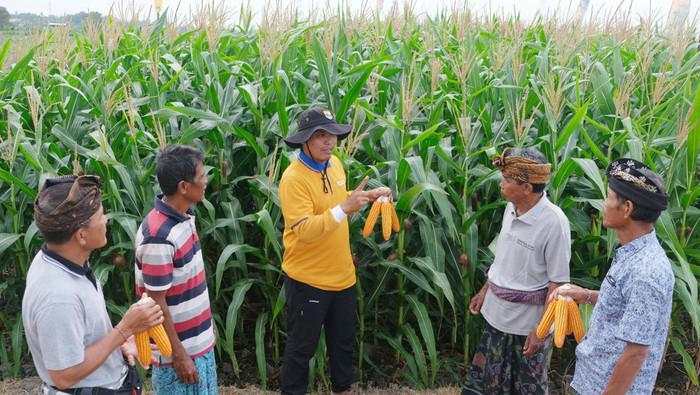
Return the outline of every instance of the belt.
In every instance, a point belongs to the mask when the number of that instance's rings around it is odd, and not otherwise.
[[[528,291],[516,290],[498,286],[489,281],[489,289],[493,294],[499,298],[513,303],[517,303],[535,305],[544,305],[548,294],[548,287],[533,291]]]
[[[100,387],[87,387],[63,389],[59,389],[53,386],[43,383],[42,390],[42,395],[140,395],[142,391],[142,384],[135,367],[129,366],[127,374],[123,381],[122,386],[118,389],[111,389]]]

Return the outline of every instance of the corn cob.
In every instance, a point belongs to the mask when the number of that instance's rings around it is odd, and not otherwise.
[[[399,232],[400,230],[400,223],[394,204],[390,202],[389,204],[391,208],[392,228],[393,232]]]
[[[148,331],[143,331],[135,335],[135,340],[137,348],[138,359],[142,366],[146,368],[150,366],[152,353],[151,350],[149,336]]]
[[[373,230],[381,209],[381,204],[379,200],[375,200],[371,207],[366,219],[366,221],[362,233],[365,238],[369,237]]]
[[[154,340],[160,352],[160,354],[166,357],[170,357],[172,354],[172,350],[170,342],[168,337],[162,324],[156,326],[149,329],[148,332],[149,336]]]
[[[578,307],[575,301],[571,300],[567,302],[568,316],[568,326],[572,328],[572,331],[577,342],[580,343],[584,336],[585,332],[583,325]]]
[[[392,213],[393,207],[391,203],[386,201],[381,204],[382,228],[382,232],[384,240],[389,240],[392,232]]]
[[[554,337],[554,342],[557,347],[560,348],[563,346],[567,330],[567,324],[568,318],[566,301],[562,299],[557,299],[556,304],[554,324],[555,328]]]
[[[556,300],[552,300],[549,304],[540,322],[537,327],[536,334],[537,338],[543,339],[547,336],[554,320],[556,303]]]

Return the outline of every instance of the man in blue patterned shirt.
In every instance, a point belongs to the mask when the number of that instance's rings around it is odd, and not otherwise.
[[[598,292],[571,285],[560,287],[553,295],[569,296],[578,302],[595,304],[588,332],[576,350],[576,367],[571,387],[579,394],[651,393],[659,370],[668,333],[674,283],[674,275],[669,261],[654,232],[654,224],[667,205],[667,196],[664,190],[662,179],[642,163],[629,159],[621,159],[612,163],[608,169],[608,195],[604,203],[603,224],[609,229],[614,230],[621,245],[615,252],[613,262]]]

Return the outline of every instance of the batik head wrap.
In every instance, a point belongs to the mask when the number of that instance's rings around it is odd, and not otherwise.
[[[549,181],[551,172],[551,164],[543,164],[529,158],[518,156],[507,156],[511,149],[508,148],[499,156],[493,159],[492,163],[502,172],[503,177],[512,179],[523,183],[540,184],[545,184]]]
[[[34,218],[38,228],[43,233],[74,232],[89,222],[91,217],[95,214],[101,205],[100,179],[96,176],[85,175],[87,176],[66,176],[48,179],[45,182],[34,205]],[[70,184],[70,189],[64,200],[55,206],[50,202],[52,189],[64,184]]]

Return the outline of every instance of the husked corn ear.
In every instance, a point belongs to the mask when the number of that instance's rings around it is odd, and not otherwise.
[[[541,320],[537,327],[536,336],[540,339],[544,339],[547,335],[554,321],[555,312],[556,300],[554,300],[549,303]]]
[[[144,368],[150,366],[152,353],[151,351],[148,331],[143,331],[135,335],[135,340],[137,348],[138,359],[141,364]]]
[[[362,233],[365,238],[370,236],[373,231],[376,222],[381,210],[381,204],[379,200],[375,200],[371,207],[366,219],[364,227]]]
[[[393,206],[389,201],[381,203],[382,228],[382,234],[385,241],[389,239],[391,235],[392,229],[392,214]]]
[[[567,330],[567,325],[568,317],[567,306],[566,302],[562,299],[556,299],[555,317],[554,326],[555,326],[554,333],[554,342],[557,347],[560,348],[563,346]]]
[[[170,357],[172,354],[172,350],[170,342],[166,332],[162,324],[153,327],[148,330],[149,335],[155,342],[160,352],[160,354],[166,357]]]
[[[577,303],[573,300],[567,301],[568,317],[568,324],[572,331],[577,342],[579,344],[585,335],[585,332],[580,314]]]
[[[393,232],[399,232],[400,230],[400,223],[395,207],[393,203],[388,203],[391,207],[392,228]]]

